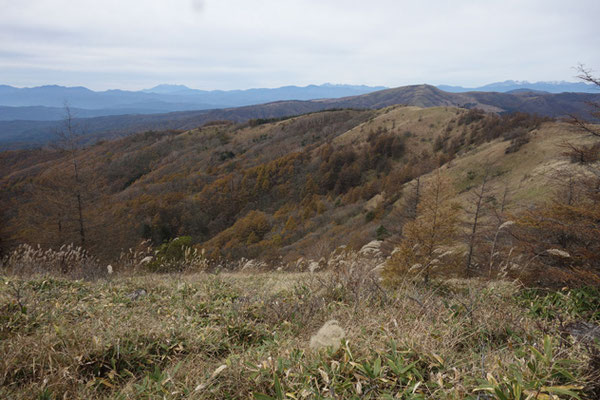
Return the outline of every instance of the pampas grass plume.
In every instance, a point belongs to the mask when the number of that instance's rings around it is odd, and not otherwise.
[[[335,352],[340,346],[340,341],[345,337],[345,331],[339,325],[338,321],[334,320],[329,320],[320,328],[316,334],[311,337],[310,344],[311,349],[317,349],[329,347],[332,347]]]

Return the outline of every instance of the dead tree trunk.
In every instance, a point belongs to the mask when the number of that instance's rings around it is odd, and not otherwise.
[[[74,183],[74,188],[73,193],[76,201],[77,213],[77,217],[79,232],[80,243],[81,247],[85,247],[86,241],[85,239],[86,235],[84,219],[84,209],[82,197],[82,181],[80,176],[78,160],[77,159],[77,148],[78,150],[77,136],[73,124],[73,118],[69,107],[65,105],[65,118],[64,122],[65,126],[63,130],[59,131],[58,135],[61,140],[64,149],[69,152],[73,169]]]
[[[487,195],[488,191],[489,169],[486,168],[483,179],[478,191],[475,194],[475,207],[472,213],[473,219],[470,225],[471,225],[470,233],[468,237],[468,249],[465,267],[466,274],[471,276],[472,272],[473,255],[476,244],[479,226],[484,204],[483,203]]]

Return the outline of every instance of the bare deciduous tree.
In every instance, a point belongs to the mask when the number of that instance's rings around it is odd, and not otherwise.
[[[79,148],[79,138],[80,134],[74,125],[72,113],[69,106],[65,103],[65,116],[63,122],[63,127],[56,132],[59,139],[57,144],[61,150],[66,151],[69,157],[69,161],[72,167],[73,178],[72,191],[72,195],[76,202],[76,218],[78,222],[78,228],[81,247],[85,247],[86,237],[86,233],[84,219],[82,192],[83,183],[80,174],[80,167],[77,155]]]
[[[467,255],[465,265],[465,270],[468,276],[472,274],[473,260],[473,256],[480,234],[482,218],[486,212],[486,203],[490,196],[491,187],[489,182],[490,174],[490,166],[485,166],[483,172],[482,181],[478,188],[472,195],[472,207],[464,209],[467,215],[471,217],[468,222],[469,226],[469,232],[467,238]]]

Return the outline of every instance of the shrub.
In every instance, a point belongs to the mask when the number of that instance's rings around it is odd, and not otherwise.
[[[402,233],[403,237],[399,246],[395,249],[387,263],[384,271],[384,275],[389,283],[397,283],[406,275],[421,276],[427,284],[430,275],[444,264],[444,269],[448,270],[456,264],[456,255],[454,249],[457,243],[458,233],[458,210],[453,200],[453,191],[448,181],[438,173],[424,190],[417,207],[417,217],[404,225]]]
[[[538,285],[600,285],[600,243],[598,239],[600,232],[600,205],[596,188],[598,183],[597,178],[577,177],[564,183],[566,187],[561,189],[548,201],[514,216],[515,225],[511,229],[511,233],[517,240],[517,251],[530,259],[528,263],[532,282]]]
[[[191,269],[200,270],[205,270],[208,265],[208,261],[204,256],[204,252],[199,253],[198,250],[192,247],[191,237],[187,236],[183,236],[174,239],[161,245],[156,251],[154,258],[148,265],[148,269],[153,272],[171,272],[182,271]]]
[[[521,292],[517,298],[520,303],[527,308],[530,315],[534,317],[550,320],[558,319],[563,320],[569,319],[591,321],[600,321],[600,288],[590,287],[583,287],[568,290],[554,291],[543,291],[539,289],[527,289]]]
[[[474,122],[478,121],[484,118],[485,114],[482,110],[476,109],[470,109],[470,110],[460,116],[457,122],[458,125],[469,125]]]
[[[377,228],[376,233],[376,238],[381,241],[390,236],[390,235],[387,229],[382,225],[381,225]]]
[[[596,143],[592,145],[588,146],[576,146],[568,143],[564,145],[567,150],[562,154],[570,158],[571,163],[587,164],[594,163],[600,160],[600,143]]]
[[[156,253],[156,258],[166,260],[174,260],[174,261],[183,259],[185,251],[187,248],[191,247],[191,236],[183,236],[174,239],[164,244],[159,247]]]
[[[505,154],[513,153],[519,151],[521,147],[529,142],[530,140],[529,134],[527,130],[523,128],[517,128],[503,135],[504,139],[511,140],[509,147],[505,150]]]
[[[529,143],[530,140],[528,136],[524,136],[516,139],[511,140],[509,147],[505,150],[505,154],[508,154],[513,153],[519,151],[522,146],[528,143]]]

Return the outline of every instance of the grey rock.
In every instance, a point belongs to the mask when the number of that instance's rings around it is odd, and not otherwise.
[[[138,289],[133,292],[127,295],[127,298],[132,301],[134,301],[138,299],[147,295],[147,293],[145,289]]]
[[[598,341],[600,342],[600,326],[592,323],[581,321],[577,321],[564,325],[562,328],[563,331],[569,334],[579,341],[584,342],[592,343]]]

